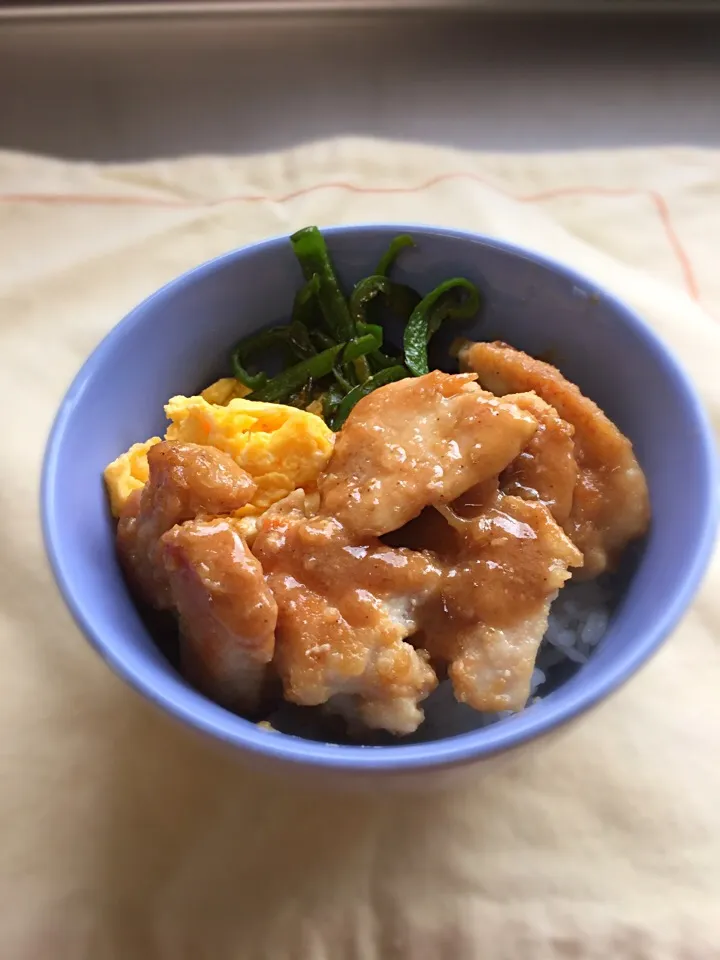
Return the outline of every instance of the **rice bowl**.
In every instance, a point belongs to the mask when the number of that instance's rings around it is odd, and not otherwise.
[[[471,732],[434,733],[432,702],[444,689],[428,698],[428,721],[416,740],[370,749],[346,744],[332,746],[265,730],[214,705],[191,689],[157,653],[116,569],[112,530],[103,491],[93,479],[120,452],[140,436],[158,435],[162,427],[155,410],[193,381],[200,388],[222,374],[221,357],[236,339],[237,315],[279,318],[295,283],[281,239],[230,254],[182,277],[142,306],[102,344],[75,383],[58,418],[48,450],[43,492],[46,539],[60,586],[84,630],[115,669],[156,702],[193,725],[240,748],[244,755],[359,773],[419,769],[463,763],[527,741],[591,706],[630,675],[660,642],[687,603],[706,561],[714,530],[714,462],[706,421],[691,390],[669,354],[626,308],[575,273],[533,255],[481,238],[428,228],[365,228],[330,230],[330,246],[344,281],[357,275],[358,266],[379,256],[391,237],[404,229],[422,238],[422,248],[403,268],[402,277],[411,281],[421,273],[433,284],[452,272],[464,274],[488,292],[483,335],[504,338],[538,356],[563,344],[562,370],[603,406],[634,443],[649,478],[654,517],[652,533],[619,598],[613,594],[596,612],[613,611],[607,631],[586,664],[561,682],[556,675],[595,645],[602,623],[595,617],[585,621],[586,633],[577,646],[567,643],[576,612],[570,602],[577,589],[587,601],[585,585],[573,585],[566,594],[569,610],[554,610],[550,636],[573,653],[559,664],[538,663],[549,675],[535,690],[543,698],[507,722],[480,726],[484,718],[475,713]],[[141,337],[144,357],[132,386],[114,381],[107,372],[137,359]],[[200,311],[209,319],[200,331],[188,319]],[[84,458],[86,474],[68,473],[68,466]],[[663,444],[651,427],[660,417],[663,424]],[[558,656],[547,638],[541,656]],[[688,495],[680,501],[674,496],[680,482]],[[641,394],[632,386],[639,377],[645,386]],[[670,549],[676,562],[670,567],[664,562]],[[168,360],[167,342],[175,343]]]

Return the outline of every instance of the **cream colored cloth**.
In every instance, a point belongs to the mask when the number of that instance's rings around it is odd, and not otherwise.
[[[429,796],[335,794],[250,773],[234,758],[176,724],[114,678],[76,631],[52,584],[41,547],[37,511],[38,475],[43,445],[55,408],[80,363],[108,329],[141,298],[188,267],[240,244],[306,225],[379,220],[429,222],[482,231],[549,252],[611,288],[640,310],[669,342],[690,371],[720,428],[720,329],[711,314],[720,319],[720,153],[688,150],[502,157],[358,140],[313,145],[268,157],[189,159],[122,166],[100,166],[0,153],[0,370],[4,411],[0,450],[2,514],[0,673],[0,958],[121,960],[390,960],[585,960],[709,960],[720,956],[720,570],[718,562],[682,626],[653,662],[618,695],[544,748],[514,755],[501,770],[473,772],[465,786]]]

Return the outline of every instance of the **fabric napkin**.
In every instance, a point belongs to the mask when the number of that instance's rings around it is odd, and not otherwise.
[[[134,304],[178,273],[234,246],[305,225],[379,221],[425,222],[481,231],[546,252],[575,266],[637,308],[671,346],[692,375],[720,431],[720,276],[716,249],[720,224],[720,152],[680,149],[551,155],[489,155],[369,140],[339,140],[265,156],[188,158],[127,165],[98,165],[0,152],[0,371],[5,424],[0,445],[2,548],[0,552],[0,830],[0,956],[5,960],[392,960],[712,960],[720,955],[720,569],[717,559],[681,627],[647,668],[608,702],[539,750],[522,751],[495,770],[474,769],[462,785],[437,794],[342,793],[250,772],[233,756],[177,724],[116,679],[80,636],[57,594],[44,557],[38,522],[38,480],[44,441],[62,394],[87,353]]]

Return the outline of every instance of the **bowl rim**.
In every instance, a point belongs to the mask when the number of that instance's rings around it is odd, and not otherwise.
[[[143,322],[148,309],[170,291],[177,292],[249,253],[287,243],[287,233],[235,248],[185,271],[152,293],[115,324],[84,361],[61,402],[48,436],[42,468],[40,506],[44,545],[57,586],[80,631],[118,676],[140,693],[180,721],[231,746],[257,756],[298,766],[348,773],[390,773],[420,771],[460,765],[499,754],[548,733],[584,713],[618,689],[654,654],[684,613],[700,583],[713,551],[718,518],[720,475],[713,431],[701,400],[685,371],[652,328],[629,306],[594,281],[561,262],[527,248],[480,233],[417,223],[389,223],[346,224],[322,229],[328,238],[344,234],[407,233],[440,237],[480,244],[533,262],[599,294],[654,354],[693,417],[702,473],[699,484],[705,495],[702,507],[707,519],[690,563],[679,572],[676,588],[647,630],[608,664],[591,685],[560,689],[544,701],[540,714],[530,709],[504,721],[454,736],[422,743],[372,747],[329,744],[264,729],[213,704],[216,709],[199,715],[190,705],[160,691],[145,677],[143,670],[129,666],[105,640],[84,607],[82,591],[65,570],[56,525],[56,479],[63,438],[89,378],[113,353],[115,343]]]

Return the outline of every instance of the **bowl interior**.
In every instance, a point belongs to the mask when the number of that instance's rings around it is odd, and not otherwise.
[[[195,393],[227,370],[227,355],[236,340],[254,330],[286,319],[301,276],[287,239],[272,240],[219,258],[174,281],[142,304],[111,332],[83,367],[63,404],[47,449],[43,493],[46,541],[58,580],[75,616],[99,651],[119,673],[162,705],[197,726],[251,750],[319,764],[380,767],[440,763],[494,751],[534,735],[590,705],[620,683],[645,659],[682,612],[700,576],[712,541],[713,459],[708,429],[693,393],[668,353],[638,319],[615,300],[570,271],[510,247],[481,238],[426,228],[389,226],[338,228],[325,233],[339,274],[346,287],[370,272],[394,234],[411,231],[418,246],[401,254],[396,277],[424,292],[451,276],[463,275],[477,284],[486,296],[482,319],[474,326],[445,332],[506,341],[533,354],[547,356],[605,410],[632,441],[649,481],[654,518],[652,528],[602,643],[581,670],[524,713],[495,725],[437,742],[432,740],[482,726],[483,717],[445,702],[435,722],[420,730],[415,743],[384,748],[336,747],[267,733],[217,707],[191,689],[162,655],[129,598],[115,558],[114,534],[102,480],[104,466],[132,443],[164,432],[163,404],[173,395]]]

